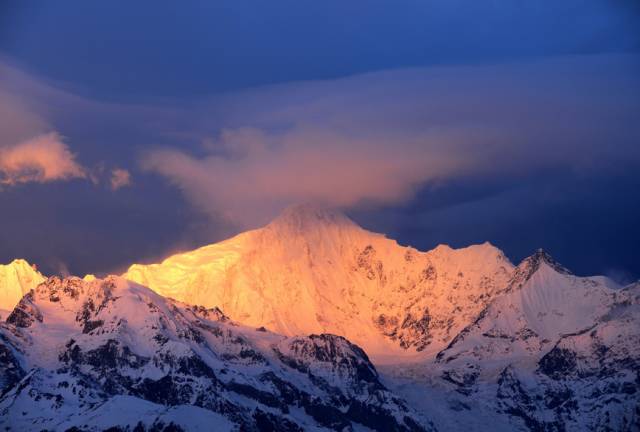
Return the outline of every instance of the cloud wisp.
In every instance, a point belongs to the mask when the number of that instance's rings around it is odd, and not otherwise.
[[[0,152],[0,184],[6,187],[29,183],[44,183],[82,179],[89,181],[96,185],[101,184],[112,190],[117,190],[131,184],[131,172],[121,168],[109,168],[115,162],[103,160],[104,155],[96,156],[96,151],[77,139],[69,138],[67,133],[61,134],[59,130],[68,130],[72,133],[85,127],[90,130],[117,117],[127,118],[133,112],[140,113],[141,109],[107,104],[84,98],[64,88],[33,76],[0,57]],[[90,159],[99,160],[90,166],[82,165],[76,152],[78,148],[84,157],[89,152]],[[92,142],[96,141],[94,133],[84,135]],[[122,159],[130,160],[131,154],[123,154]],[[121,107],[124,114],[118,113]]]
[[[57,133],[51,132],[22,142],[10,147],[0,148],[0,184],[11,186],[16,184],[33,182],[42,183],[80,178],[87,178],[87,171],[76,160],[75,156]]]
[[[119,168],[114,168],[111,172],[110,185],[111,189],[115,191],[119,189],[131,185],[131,175],[129,171],[125,169]]]

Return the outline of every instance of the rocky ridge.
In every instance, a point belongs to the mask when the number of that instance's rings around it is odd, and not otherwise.
[[[428,422],[382,384],[376,369],[362,350],[340,336],[324,334],[292,338],[237,324],[219,310],[188,305],[164,298],[146,288],[117,277],[87,281],[75,277],[65,278],[51,277],[25,295],[0,328],[0,428],[11,430],[64,430],[68,431],[129,430],[208,430],[216,424],[216,430],[251,431],[353,430],[363,426],[378,430],[411,431],[433,430]]]

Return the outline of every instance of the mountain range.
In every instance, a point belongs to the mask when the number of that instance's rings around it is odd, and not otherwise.
[[[0,426],[13,430],[212,430],[288,430],[520,430],[525,431],[640,430],[640,283],[622,287],[604,276],[577,277],[541,249],[515,266],[499,249],[488,243],[456,249],[443,245],[425,253],[361,228],[342,213],[309,205],[290,207],[267,226],[200,249],[174,255],[157,264],[134,264],[122,275],[103,278],[45,277],[22,259],[0,268],[0,312],[5,321],[0,328]]]

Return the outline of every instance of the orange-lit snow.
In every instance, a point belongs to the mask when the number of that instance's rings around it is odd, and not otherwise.
[[[278,218],[262,229],[246,232],[226,241],[170,257],[159,264],[131,266],[124,276],[162,294],[185,302],[210,307],[217,306],[234,319],[247,325],[264,326],[276,332],[288,335],[319,333],[332,333],[343,335],[361,346],[378,361],[384,361],[384,356],[402,356],[406,359],[430,356],[444,347],[482,308],[489,299],[508,282],[513,266],[500,250],[487,243],[456,250],[442,245],[427,253],[401,246],[382,235],[364,230],[340,213],[305,205],[290,207]],[[413,348],[403,350],[398,341],[384,336],[376,322],[380,316],[397,320],[399,328],[408,316],[419,317],[428,309],[431,322],[440,324],[427,348],[419,353]]]
[[[0,265],[0,309],[5,310],[12,310],[21,298],[28,292],[44,280],[44,277],[27,262],[22,259],[17,259],[6,265]]]

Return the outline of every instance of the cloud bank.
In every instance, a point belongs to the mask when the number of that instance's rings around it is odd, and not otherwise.
[[[640,70],[637,56],[620,55],[555,58],[532,62],[484,66],[437,67],[381,72],[328,81],[293,83],[244,92],[204,103],[191,110],[202,135],[202,145],[191,150],[163,147],[144,153],[142,167],[165,177],[178,186],[195,206],[216,216],[222,215],[247,227],[264,223],[286,204],[302,201],[316,201],[339,207],[398,204],[410,200],[422,186],[465,176],[499,176],[516,183],[523,176],[541,175],[550,170],[564,170],[587,176],[596,171],[617,169],[640,162],[640,129],[635,118],[640,109],[640,89],[634,74]]]

